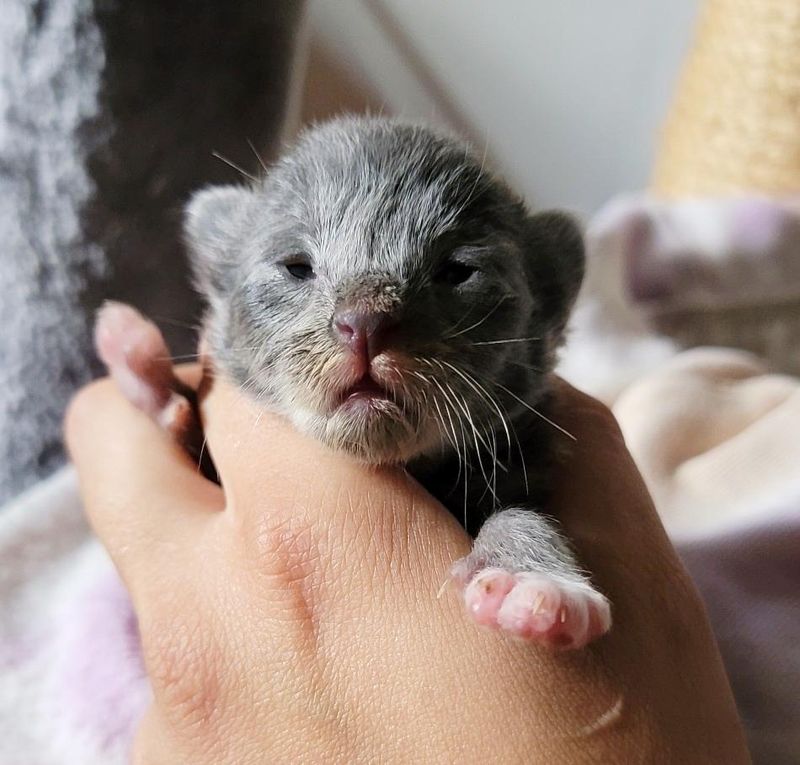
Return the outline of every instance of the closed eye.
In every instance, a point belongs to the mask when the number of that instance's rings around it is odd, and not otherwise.
[[[455,286],[462,284],[478,271],[477,267],[468,264],[453,260],[447,260],[434,275],[434,281]]]
[[[315,278],[316,274],[308,257],[304,255],[295,255],[283,262],[283,266],[287,273],[294,279],[300,281],[307,281]]]

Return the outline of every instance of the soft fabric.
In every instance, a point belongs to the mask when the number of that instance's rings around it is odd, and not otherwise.
[[[800,379],[769,372],[765,364],[746,353],[729,349],[702,348],[682,353],[628,387],[612,407],[625,435],[626,441],[646,481],[666,527],[673,540],[695,539],[760,524],[776,511],[800,498]]]
[[[121,765],[127,763],[134,727],[148,702],[149,692],[140,657],[136,627],[129,600],[105,552],[92,537],[83,517],[73,469],[66,467],[28,491],[0,512],[0,734],[0,761],[5,765]]]
[[[594,217],[587,233],[593,258],[600,265],[603,283],[587,289],[587,294],[596,293],[596,286],[604,286],[607,294],[613,289],[618,311],[624,305],[634,315],[628,319],[646,327],[648,335],[667,337],[683,348],[704,345],[730,346],[748,350],[769,362],[774,369],[800,375],[800,193],[781,199],[743,195],[733,197],[663,200],[649,196],[631,196],[613,200]]]
[[[61,420],[68,397],[98,370],[89,344],[92,314],[104,298],[116,298],[136,305],[161,322],[175,354],[194,352],[193,325],[198,319],[198,302],[189,284],[180,239],[181,208],[191,191],[207,183],[239,180],[239,174],[211,154],[215,152],[254,173],[260,166],[249,141],[269,159],[281,134],[294,34],[304,4],[252,0],[224,3],[207,0],[178,4],[141,0],[3,0],[0,27],[0,322],[0,503],[62,465]]]
[[[570,339],[561,361],[560,372],[608,404],[630,383],[671,357],[681,348],[714,345],[746,349],[767,360],[774,369],[798,375],[800,369],[800,196],[776,200],[758,196],[664,200],[641,194],[614,198],[591,219],[587,228],[587,275],[570,326]]]
[[[629,447],[649,487],[665,525],[705,599],[756,761],[773,765],[798,762],[800,752],[800,502],[800,379],[769,373],[761,362],[742,352],[722,349],[698,349],[682,353],[627,388],[613,406]]]
[[[746,727],[756,763],[796,763],[800,757],[800,696],[800,556],[800,384],[797,378],[769,370],[800,370],[800,286],[800,198],[773,200],[757,197],[665,201],[637,195],[614,200],[595,216],[588,227],[588,277],[572,322],[571,335],[559,369],[568,379],[612,405],[664,522],[705,599]],[[751,348],[774,362],[769,365],[750,354],[728,348],[699,348],[679,354],[680,346],[714,341]]]

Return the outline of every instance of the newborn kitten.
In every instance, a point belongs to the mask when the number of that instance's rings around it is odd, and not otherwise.
[[[583,242],[575,223],[560,213],[529,214],[518,197],[479,164],[463,144],[422,127],[383,119],[344,118],[310,129],[264,179],[250,187],[214,187],[195,194],[186,211],[186,235],[198,286],[209,302],[203,337],[215,365],[266,406],[286,417],[300,430],[369,464],[401,463],[476,536],[472,553],[452,567],[470,614],[476,621],[527,639],[562,648],[582,646],[610,629],[610,605],[585,576],[555,523],[537,510],[546,493],[551,439],[568,439],[547,416],[549,375],[583,271]],[[181,435],[191,431],[195,410],[185,390],[176,387],[167,351],[156,328],[127,307],[111,304],[100,313],[97,334],[99,352],[130,399]]]

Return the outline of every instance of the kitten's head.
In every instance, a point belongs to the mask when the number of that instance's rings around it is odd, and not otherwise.
[[[583,273],[582,236],[570,218],[554,212],[530,216],[519,199],[488,173],[462,143],[420,127],[387,120],[345,118],[314,128],[254,187],[215,187],[195,194],[187,209],[186,233],[199,287],[209,300],[208,338],[216,363],[248,391],[285,415],[301,430],[372,463],[405,461],[444,448],[473,450],[503,427],[501,420],[540,393]]]

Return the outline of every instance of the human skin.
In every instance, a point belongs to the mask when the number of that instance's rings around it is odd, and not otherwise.
[[[613,603],[614,625],[609,635],[580,651],[558,653],[475,627],[451,590],[436,598],[452,562],[469,552],[470,539],[447,511],[399,469],[371,469],[306,438],[222,380],[215,380],[201,406],[208,442],[225,489],[205,480],[174,442],[105,380],[80,391],[67,413],[66,434],[90,522],[113,559],[131,593],[155,699],[138,732],[133,762],[174,764],[337,763],[749,763],[742,729],[700,598],[667,539],[613,417],[601,404],[560,382],[555,420],[577,438],[554,474],[554,494],[549,511],[559,519],[594,581]],[[197,369],[182,372],[196,381]]]

